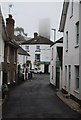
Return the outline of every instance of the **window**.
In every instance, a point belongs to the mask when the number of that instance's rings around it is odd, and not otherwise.
[[[40,61],[40,54],[35,54],[35,59],[36,61]]]
[[[36,51],[34,52],[40,52],[40,46],[36,46]]]
[[[68,51],[68,30],[66,33],[66,51]]]
[[[53,78],[53,65],[52,67],[52,80]]]
[[[25,46],[26,51],[29,52],[29,46]]]
[[[52,49],[52,61],[53,59],[53,47]]]
[[[7,50],[7,62],[10,63],[10,49],[8,45]]]
[[[76,90],[79,90],[79,66],[75,66],[75,80]]]
[[[71,2],[71,14],[70,19],[73,15],[73,0],[71,0],[70,4]]]
[[[7,77],[7,83],[10,84],[10,72],[8,70]]]
[[[65,87],[67,87],[67,66],[65,66]]]
[[[80,44],[79,43],[79,20],[76,24],[76,45]]]
[[[69,73],[68,80],[68,89],[70,90],[71,78],[71,65],[69,65],[68,68],[68,75]]]
[[[16,54],[16,50],[14,50],[14,63],[16,63],[17,59],[16,61],[17,57]]]

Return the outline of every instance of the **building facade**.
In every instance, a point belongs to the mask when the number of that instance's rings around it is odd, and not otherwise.
[[[81,12],[80,14],[81,6],[81,2],[75,2],[72,1],[68,2],[64,2],[63,7],[61,18],[59,30],[62,32],[63,32],[63,48],[64,46],[63,51],[63,79],[62,86],[63,90],[65,90],[71,95],[81,101],[81,75],[80,77],[81,71],[81,63],[80,59],[81,57],[80,55],[81,51],[80,53],[81,43],[80,45],[81,38],[81,34],[80,36],[81,30],[80,32],[81,28],[81,20],[80,16]]]
[[[14,25],[15,21],[13,20],[12,15],[9,15],[8,19],[7,17],[6,20],[6,24],[5,31],[7,40],[5,41],[4,52],[4,61],[2,65],[3,67],[3,84],[9,84],[7,85],[11,86],[16,82],[17,78],[17,53],[18,45],[15,43],[14,38]]]
[[[1,88],[3,79],[3,75],[2,62],[4,62],[4,47],[5,41],[3,37],[3,34],[5,34],[4,29],[4,24],[2,14],[0,9],[0,90],[1,92]]]
[[[26,42],[22,43],[22,47],[30,54],[29,60],[31,61],[32,65],[32,69],[38,69],[43,73],[50,73],[50,54],[51,50],[50,52],[50,46],[53,42],[46,38],[41,36],[38,36],[37,33],[34,33],[34,38],[31,39]]]
[[[62,76],[63,68],[62,70],[63,60],[63,38],[60,38],[60,39],[56,41],[50,46],[51,48],[51,58],[50,71],[50,83],[56,87],[57,89],[61,89],[62,87],[61,88],[62,84]]]

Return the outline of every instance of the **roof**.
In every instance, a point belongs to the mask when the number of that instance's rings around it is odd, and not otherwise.
[[[53,43],[50,47],[52,47],[54,44],[59,43],[63,43],[63,37],[61,37],[61,38]]]
[[[33,44],[31,45],[38,44],[46,44],[51,45],[53,42],[47,38],[46,38],[42,36],[37,36],[35,40],[35,38],[33,38],[27,41],[22,43],[23,45],[26,44]]]
[[[25,37],[19,34],[19,35],[16,36],[15,34],[14,37],[17,43],[20,44],[23,42],[24,42],[31,39],[30,37]]]
[[[22,55],[31,56],[21,47],[19,47],[18,50],[18,54]]]
[[[69,1],[70,0],[67,0],[67,3],[66,0],[64,0],[62,12],[61,17],[59,29],[60,32],[63,32],[64,30],[66,19],[68,9]]]

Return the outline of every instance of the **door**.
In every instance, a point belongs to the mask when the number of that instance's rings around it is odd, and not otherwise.
[[[56,88],[59,89],[60,76],[60,67],[56,67]]]
[[[44,73],[48,73],[49,67],[48,63],[47,65],[46,63],[44,66]]]

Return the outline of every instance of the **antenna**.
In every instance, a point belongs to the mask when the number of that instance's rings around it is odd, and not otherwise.
[[[10,15],[10,11],[13,5],[11,4],[9,4],[9,13]]]

